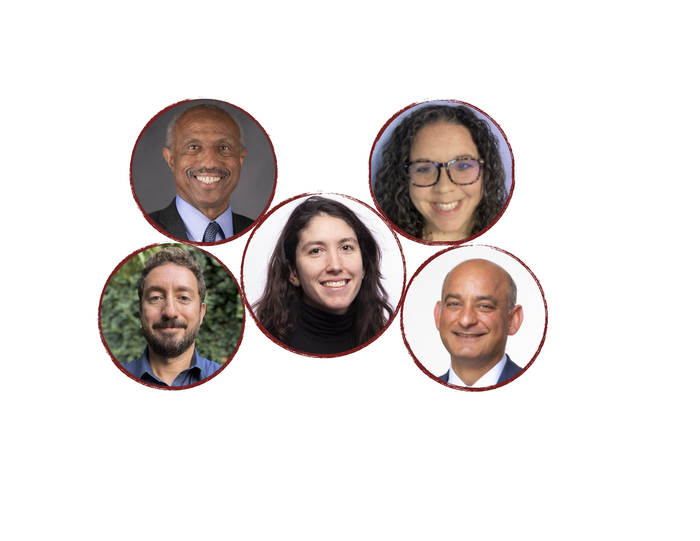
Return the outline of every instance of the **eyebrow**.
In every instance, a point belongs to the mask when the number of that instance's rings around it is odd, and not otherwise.
[[[298,247],[302,250],[310,246],[317,245],[326,246],[326,241],[310,241]],[[352,237],[346,237],[338,241],[338,244],[341,244],[349,242],[353,242],[359,244],[356,238]]]
[[[477,160],[478,158],[468,153],[467,154],[463,154],[459,155],[452,159],[470,159]],[[426,158],[417,158],[413,160],[410,161],[415,162],[431,162],[435,163],[435,160],[430,159]],[[453,160],[447,160],[449,161],[447,162],[451,161]]]
[[[498,300],[494,296],[490,295],[479,295],[474,298],[474,302],[478,302],[486,300],[493,302],[494,304],[498,304]],[[462,301],[462,296],[457,293],[447,293],[444,297],[443,302],[447,302],[447,300],[451,298],[457,300]]]
[[[159,292],[165,292],[167,288],[157,285],[153,285],[148,287],[144,290],[144,296],[154,291]],[[183,291],[187,292],[194,293],[194,289],[188,286],[179,286],[173,289],[177,292],[183,292]]]

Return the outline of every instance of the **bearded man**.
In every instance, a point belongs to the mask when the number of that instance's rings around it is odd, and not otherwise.
[[[155,254],[146,261],[138,282],[139,308],[143,334],[148,345],[140,358],[122,365],[129,373],[147,383],[154,385],[175,387],[194,384],[214,374],[221,366],[200,356],[194,345],[206,311],[205,299],[206,287],[201,269],[187,252],[177,247],[166,247]]]

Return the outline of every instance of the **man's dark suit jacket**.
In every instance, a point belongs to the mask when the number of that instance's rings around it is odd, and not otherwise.
[[[177,210],[174,198],[169,206],[161,210],[153,212],[148,215],[156,224],[159,227],[168,233],[185,241],[189,240],[188,239],[184,224]],[[240,234],[255,221],[244,216],[233,213],[234,234]]]
[[[506,363],[500,376],[497,383],[498,384],[502,383],[518,374],[522,369],[511,360],[506,353]],[[449,371],[438,378],[442,381],[447,382],[448,381]]]

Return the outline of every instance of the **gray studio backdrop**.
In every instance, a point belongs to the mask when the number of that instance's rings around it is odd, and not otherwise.
[[[243,111],[226,103],[214,100],[194,100],[179,105],[164,112],[144,131],[134,151],[131,171],[135,195],[145,212],[150,213],[164,208],[169,205],[176,195],[175,185],[173,175],[162,154],[167,126],[173,116],[180,111],[202,103],[212,103],[227,111],[240,122],[243,128],[245,145],[248,150],[247,155],[241,170],[240,180],[230,199],[233,212],[246,216],[254,220],[265,210],[273,194],[276,177],[276,166],[274,154],[270,141],[255,120]]]

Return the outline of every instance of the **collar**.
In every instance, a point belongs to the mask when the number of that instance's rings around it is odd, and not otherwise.
[[[467,387],[486,387],[496,385],[506,364],[507,357],[505,353],[504,354],[500,361],[471,386],[465,384],[454,371],[451,365],[450,366],[448,374],[448,383],[458,386]]]
[[[198,209],[183,199],[178,195],[176,195],[175,202],[177,210],[183,222],[189,240],[197,242],[202,242],[204,237],[204,233],[211,220]],[[222,229],[226,238],[233,236],[235,232],[233,225],[233,216],[230,203],[226,210],[219,216],[215,220]],[[219,233],[216,240],[224,240]]]

